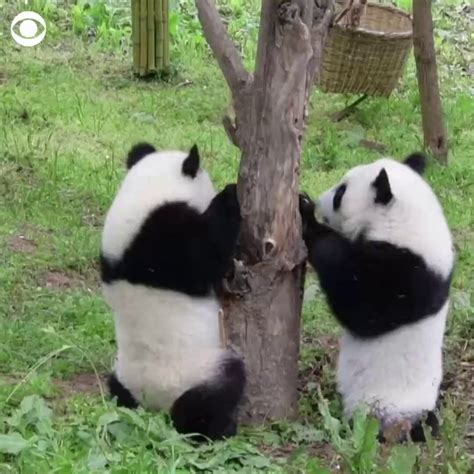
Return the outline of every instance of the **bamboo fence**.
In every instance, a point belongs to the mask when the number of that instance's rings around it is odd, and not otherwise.
[[[132,14],[133,67],[134,73],[142,77],[157,73],[169,66],[170,55],[169,54],[169,0],[131,0]]]

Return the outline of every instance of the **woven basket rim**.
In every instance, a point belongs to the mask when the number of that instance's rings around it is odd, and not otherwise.
[[[370,29],[358,27],[356,28],[350,28],[342,26],[338,24],[335,24],[331,27],[337,29],[341,32],[344,32],[350,34],[354,34],[368,36],[376,38],[397,39],[411,39],[413,34],[412,28],[406,31],[389,33],[380,31],[375,31]],[[398,8],[388,5],[372,3],[368,3],[367,8],[381,9],[389,11],[394,14],[406,17],[412,24],[412,18],[410,14]]]

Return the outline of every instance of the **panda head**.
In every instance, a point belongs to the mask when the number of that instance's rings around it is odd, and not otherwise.
[[[372,240],[385,241],[415,251],[430,260],[444,252],[441,267],[449,266],[451,261],[451,237],[440,205],[434,193],[422,176],[426,163],[425,155],[417,153],[407,157],[403,163],[387,158],[380,159],[372,163],[355,167],[346,174],[339,184],[325,192],[319,199],[318,211],[325,223],[351,240],[363,237]]]
[[[207,208],[215,195],[215,191],[209,176],[200,166],[200,158],[197,146],[193,146],[189,152],[177,151],[158,151],[151,145],[147,143],[141,143],[136,145],[129,151],[126,162],[127,172],[108,213],[105,221],[102,244],[104,253],[110,258],[119,259],[129,244],[137,234],[147,217],[159,207],[171,203],[182,202],[202,214]]]
[[[200,156],[197,146],[193,145],[189,152],[175,151],[158,151],[151,145],[147,143],[138,143],[129,151],[126,162],[128,171],[124,183],[133,183],[140,187],[144,193],[149,189],[154,196],[154,205],[181,200],[200,211],[205,209],[215,194],[214,188],[207,172],[200,167]]]
[[[416,201],[429,199],[428,187],[421,176],[425,167],[425,160],[423,155],[417,154],[407,158],[403,164],[387,158],[381,159],[372,163],[355,167],[350,170],[337,185],[325,192],[320,198],[318,208],[326,224],[348,237],[355,237],[364,232],[375,227],[383,227],[387,225],[387,217],[402,218],[407,205],[416,205]]]

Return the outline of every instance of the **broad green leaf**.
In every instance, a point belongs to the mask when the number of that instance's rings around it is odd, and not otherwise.
[[[17,455],[26,448],[30,443],[25,439],[17,432],[14,432],[9,434],[0,434],[0,453],[7,454]]]
[[[115,412],[111,412],[101,415],[98,421],[98,426],[100,427],[119,421],[119,415]]]
[[[379,424],[377,420],[369,416],[366,421],[364,439],[359,451],[360,455],[359,462],[359,467],[361,472],[372,472],[375,463],[379,445],[378,438],[379,428]]]
[[[413,471],[419,454],[419,450],[418,446],[412,445],[399,445],[393,447],[390,457],[388,461],[388,465],[390,469],[390,474],[411,474]]]

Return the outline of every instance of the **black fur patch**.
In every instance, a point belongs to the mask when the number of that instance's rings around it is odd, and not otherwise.
[[[431,436],[436,437],[439,435],[440,427],[438,418],[433,411],[429,411],[424,418],[424,422],[426,426],[426,428],[431,430]],[[426,437],[423,428],[422,420],[421,419],[411,426],[410,436],[413,442],[426,442]]]
[[[188,176],[194,179],[196,176],[199,169],[200,159],[198,150],[197,145],[193,145],[191,149],[187,158],[183,161],[182,170],[183,175]]]
[[[236,434],[237,425],[236,418],[238,405],[242,397],[245,385],[245,372],[242,360],[235,358],[226,360],[222,368],[222,374],[215,381],[199,385],[188,390],[175,401],[171,410],[171,416],[175,427],[179,433],[185,434],[196,433],[212,440],[230,437]]]
[[[240,208],[237,200],[236,185],[229,185],[214,198],[205,213],[200,214],[184,202],[167,203],[153,211],[143,224],[141,229],[119,262],[111,262],[102,255],[101,260],[102,280],[107,283],[117,280],[125,280],[131,283],[169,289],[185,293],[192,296],[205,296],[209,294],[214,284],[221,280],[230,264],[232,254],[240,228]]]
[[[340,208],[342,201],[342,199],[345,193],[347,187],[345,184],[341,184],[337,189],[334,195],[333,202],[333,207],[334,211],[336,211]]]
[[[405,248],[401,248],[386,242],[370,241],[360,238],[353,243],[328,227],[317,222],[314,215],[314,204],[306,198],[300,197],[300,209],[304,223],[304,238],[308,249],[310,262],[318,274],[321,286],[336,317],[342,325],[354,334],[362,338],[373,338],[389,332],[407,324],[414,323],[439,311],[448,299],[451,277],[445,279],[429,268],[421,257]]]
[[[439,437],[439,420],[434,411],[429,411],[424,413],[420,419],[412,425],[409,434],[401,432],[399,438],[397,439],[390,440],[390,442],[397,442],[402,443],[407,442],[409,437],[413,442],[422,443],[426,442],[426,436],[423,427],[423,420],[427,429],[430,430],[432,437]],[[388,442],[382,430],[379,431],[378,440],[382,443]]]
[[[414,153],[410,155],[404,160],[404,163],[418,173],[418,174],[423,175],[424,172],[426,167],[426,163],[427,161],[426,157],[427,156],[422,153]]]
[[[109,391],[112,398],[116,397],[117,401],[117,406],[121,406],[132,409],[138,407],[138,403],[129,390],[123,386],[114,373],[109,375],[108,382]]]
[[[390,185],[388,176],[386,171],[383,167],[382,169],[372,185],[376,189],[375,203],[385,205],[389,203],[393,197]]]
[[[127,170],[131,168],[143,158],[148,155],[155,152],[156,150],[154,146],[148,143],[138,143],[132,147],[128,154],[126,162],[127,166]]]

